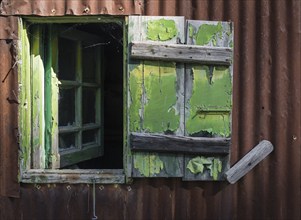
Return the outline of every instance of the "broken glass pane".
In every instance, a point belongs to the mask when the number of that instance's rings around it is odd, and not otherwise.
[[[95,123],[96,122],[95,118],[96,108],[96,89],[90,88],[83,88],[82,103],[82,113],[83,113],[82,117],[83,124]]]
[[[76,148],[76,143],[75,141],[76,133],[64,133],[59,135],[59,148],[62,149],[69,149]]]

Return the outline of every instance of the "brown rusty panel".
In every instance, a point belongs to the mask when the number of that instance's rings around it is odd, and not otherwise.
[[[0,114],[0,185],[0,195],[4,196],[17,197],[19,196],[19,187],[17,178],[18,172],[18,96],[17,69],[17,65],[14,65],[15,61],[14,57],[16,53],[16,42],[11,40],[0,40],[0,88],[0,105],[1,109]]]
[[[230,209],[231,203],[229,199],[226,204],[222,204],[222,198],[231,196],[233,186],[220,183],[214,185],[210,183],[185,183],[179,178],[165,179],[136,179],[132,185],[102,185],[96,184],[95,191],[96,208],[95,213],[98,219],[165,219],[217,219],[222,216],[232,216]],[[93,215],[93,186],[85,184],[70,185],[64,184],[50,184],[34,185],[22,184],[21,191],[22,196],[16,206],[20,208],[15,211],[15,215],[23,219],[91,219]]]
[[[20,218],[20,212],[18,211],[12,211],[15,210],[20,210],[19,208],[20,200],[17,198],[12,198],[4,197],[0,196],[0,219],[3,220],[19,220]]]
[[[17,17],[13,17],[13,16],[6,17],[0,16],[0,38],[1,40],[6,39],[18,39],[18,24]]]
[[[120,15],[139,14],[143,13],[144,0],[131,0],[133,1],[125,0],[101,0],[103,1],[95,0],[80,0],[82,1],[66,0],[57,1],[39,0],[21,1],[19,0],[2,0],[0,3],[0,14],[5,16],[10,15],[28,15],[51,16],[74,15],[96,15],[101,14]]]

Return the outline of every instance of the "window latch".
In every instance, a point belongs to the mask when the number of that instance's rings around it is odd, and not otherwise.
[[[96,209],[95,207],[96,203],[96,199],[95,188],[95,179],[93,179],[93,215],[92,220],[97,220],[98,218],[95,213]]]

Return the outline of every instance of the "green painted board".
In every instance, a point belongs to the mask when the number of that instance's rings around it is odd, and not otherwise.
[[[231,122],[232,100],[232,81],[233,61],[230,66],[208,65],[186,65],[186,76],[185,103],[186,108],[185,115],[186,120],[185,129],[185,134],[189,136],[220,137],[231,137]],[[233,32],[232,23],[228,22],[200,21],[194,21],[190,20],[186,22],[188,26],[186,36],[188,45],[195,45],[217,47],[233,47]],[[223,180],[223,173],[229,169],[229,155],[225,156],[221,156],[213,155],[206,159],[203,155],[196,156],[185,155],[184,172],[183,180]],[[208,164],[205,163],[207,159]]]
[[[229,161],[228,163],[229,157],[227,156],[212,156],[206,157],[201,155],[199,156],[192,156],[186,155],[184,164],[185,174],[183,178],[183,180],[188,181],[198,180],[199,181],[219,181],[224,180],[224,176],[223,174],[230,168],[229,165]]]
[[[31,58],[32,66],[31,70],[32,88],[32,164],[34,169],[41,169],[45,168],[45,130],[44,107],[44,74],[43,53],[43,47],[44,43],[42,40],[42,27],[39,25],[33,25],[31,31],[32,35],[31,42],[32,45],[31,50]]]
[[[186,93],[187,101],[186,107],[190,110],[186,112],[186,135],[197,135],[200,133],[208,133],[208,135],[224,137],[229,137],[231,133],[230,122],[230,117],[232,105],[232,81],[229,67],[221,67],[217,66],[213,67],[205,66],[193,66],[191,73],[187,77],[187,82],[190,82],[189,88]]]
[[[184,92],[184,86],[177,86],[184,83],[184,68],[173,63],[169,62],[162,62],[142,61],[140,62],[129,60],[128,70],[129,78],[129,97],[128,101],[129,107],[129,132],[165,133],[176,134],[183,134],[184,120],[184,97],[180,97]],[[128,40],[129,45],[132,41],[149,42],[158,42],[171,43],[184,42],[184,17],[173,17],[129,16],[129,35]],[[176,177],[183,176],[183,155],[179,155],[152,153],[130,152],[128,147],[128,155],[132,155],[132,160],[127,162],[127,167],[132,167],[132,173],[126,174],[135,177]]]
[[[230,137],[231,133],[231,120],[232,98],[232,65],[228,66],[206,65],[187,65],[186,70],[186,87],[185,94],[186,110],[185,114],[186,122],[186,135],[199,136],[224,137]],[[233,37],[232,24],[228,22],[192,21],[192,20],[187,21],[188,30],[186,34],[188,45],[194,45],[218,47],[230,47],[233,42]]]
[[[26,26],[20,18],[19,23],[19,32],[21,41],[21,45],[22,49],[20,55],[22,61],[22,65],[18,65],[20,69],[18,70],[19,76],[18,75],[20,92],[19,95],[19,103],[20,101],[19,110],[19,118],[20,146],[22,154],[20,155],[20,159],[21,169],[24,170],[30,169],[31,159],[31,91],[30,62],[30,51],[29,40]]]
[[[177,97],[176,96],[176,83],[177,79],[176,70],[176,64],[167,62],[153,62],[145,61],[144,64],[143,78],[144,84],[144,110],[143,131],[150,133],[175,133],[179,127],[180,120],[180,116],[179,112],[176,108]]]

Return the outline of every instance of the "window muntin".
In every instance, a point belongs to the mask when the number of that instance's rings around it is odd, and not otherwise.
[[[69,35],[68,38],[64,37],[64,30],[59,33],[58,42],[58,80],[60,81],[59,90],[59,136],[59,149],[62,155],[68,154],[68,158],[71,157],[71,154],[76,155],[75,153],[90,148],[99,148],[98,153],[89,156],[90,159],[101,155],[101,116],[101,64],[102,60],[100,47],[88,47],[87,42],[92,40],[89,38],[97,39],[98,37],[87,33],[73,30],[75,36],[80,34],[84,35],[80,40],[76,38],[72,39]],[[78,157],[71,160],[65,160],[63,155],[60,162],[64,165],[73,165],[70,163],[78,163],[87,159],[84,157]],[[69,140],[69,146],[66,144]],[[99,36],[99,41],[102,41]]]

